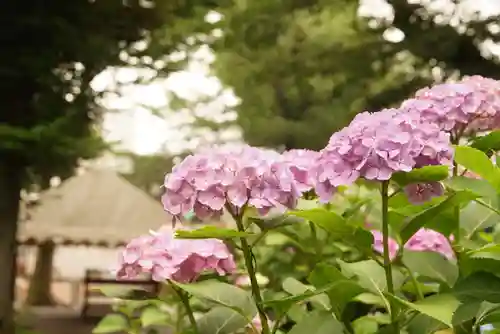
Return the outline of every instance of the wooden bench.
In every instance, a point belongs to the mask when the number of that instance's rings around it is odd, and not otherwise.
[[[117,280],[113,278],[107,278],[102,276],[101,273],[94,270],[86,270],[84,278],[83,287],[84,291],[81,315],[83,319],[87,319],[93,317],[89,312],[91,306],[103,307],[107,310],[94,315],[98,317],[103,315],[108,312],[110,307],[116,302],[116,298],[111,298],[105,295],[100,291],[99,287],[108,286],[130,287],[144,291],[152,296],[156,296],[159,291],[160,285],[156,282],[149,278],[129,280]]]

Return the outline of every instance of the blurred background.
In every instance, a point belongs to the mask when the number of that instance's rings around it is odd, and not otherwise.
[[[481,75],[500,79],[500,1],[494,0],[72,0],[5,1],[0,4],[0,98],[3,103],[0,112],[0,264],[0,334],[12,333],[23,324],[39,333],[61,333],[69,328],[90,334],[90,327],[79,320],[89,298],[87,282],[93,278],[107,284],[120,246],[129,239],[169,221],[159,202],[164,175],[185,155],[210,145],[242,143],[278,149],[306,148],[322,149],[333,132],[346,125],[358,111],[376,111],[394,105],[426,85],[467,75]],[[30,319],[10,321],[30,304]]]

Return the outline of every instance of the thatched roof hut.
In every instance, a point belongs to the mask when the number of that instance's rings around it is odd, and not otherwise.
[[[37,244],[51,240],[57,244],[74,245],[89,245],[109,247],[116,247],[139,235],[146,233],[151,229],[156,229],[163,224],[171,222],[171,218],[163,209],[160,203],[113,171],[94,169],[68,179],[56,188],[52,188],[41,194],[39,205],[29,209],[28,219],[20,224],[18,239],[21,244]]]

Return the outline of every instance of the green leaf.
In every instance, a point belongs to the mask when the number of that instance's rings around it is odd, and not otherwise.
[[[211,309],[198,320],[197,323],[200,334],[232,334],[237,331],[245,327],[249,323],[247,319],[243,316],[237,312],[231,309],[223,307],[218,306]]]
[[[249,237],[256,236],[256,233],[246,232],[242,232],[237,230],[212,226],[205,226],[195,230],[187,231],[189,230],[180,230],[176,231],[176,237],[186,239],[206,239],[210,238],[221,239],[229,239],[245,237]]]
[[[492,303],[484,302],[481,304],[481,308],[477,316],[477,324],[481,325],[483,324],[500,323],[500,304],[494,304]]]
[[[308,314],[307,311],[306,305],[302,304],[295,304],[291,306],[286,314],[292,321],[297,322],[301,321],[304,317]]]
[[[486,153],[495,152],[500,150],[500,131],[496,130],[498,131],[493,131],[486,135],[485,136],[477,137],[474,139],[470,146],[476,149]]]
[[[376,334],[378,330],[378,323],[374,318],[366,316],[359,318],[352,322],[352,327],[354,331],[354,334]]]
[[[474,250],[468,251],[467,254],[470,258],[485,258],[489,259],[500,260],[500,244],[489,244]]]
[[[289,331],[288,334],[343,334],[343,328],[342,324],[337,321],[329,312],[321,311],[313,311],[306,316]]]
[[[469,322],[476,317],[481,307],[481,301],[468,301],[470,302],[463,303],[459,306],[453,315],[452,322],[453,326],[457,327],[464,327],[464,323]]]
[[[371,260],[348,263],[338,260],[343,273],[348,277],[356,276],[358,280],[359,285],[381,297],[387,310],[390,310],[390,306],[389,302],[386,298],[384,291],[387,290],[387,283],[384,269],[378,264],[375,261]],[[404,277],[399,271],[393,271],[394,289],[398,289],[404,281]]]
[[[329,297],[330,303],[338,315],[341,315],[346,305],[356,297],[364,292],[366,290],[354,281],[347,278],[335,267],[327,264],[320,263],[314,268],[307,280],[317,288],[323,288],[333,283],[338,283],[326,292],[327,296]]]
[[[461,300],[468,301],[473,300],[486,301],[492,303],[500,303],[500,278],[490,273],[484,272],[476,272],[455,283],[453,290],[454,294]]]
[[[489,183],[486,180],[470,178],[463,176],[455,176],[442,182],[447,186],[447,187],[456,191],[457,192],[466,190],[474,193],[478,195],[478,197],[484,197],[497,199],[498,195],[496,189]]]
[[[117,314],[109,314],[102,318],[99,322],[95,328],[93,329],[92,333],[96,334],[100,334],[120,332],[125,331],[129,328],[129,324],[127,319],[123,315]]]
[[[460,301],[452,294],[442,294],[438,295],[434,295],[426,298],[420,301],[413,303],[409,302],[405,300],[395,296],[390,297],[409,308],[428,316],[441,322],[450,328],[452,327],[452,321],[453,315],[460,305]]]
[[[459,205],[469,202],[479,196],[469,191],[461,191],[451,194],[448,198],[426,210],[413,216],[405,225],[400,232],[403,244],[407,242],[419,229],[432,223],[440,219],[440,213]]]
[[[323,287],[316,289],[309,289],[301,294],[297,294],[292,296],[279,299],[266,300],[264,303],[267,306],[277,307],[279,308],[286,309],[292,305],[292,304],[302,302],[316,296],[320,295],[327,292],[331,289],[335,288],[341,283],[337,282],[333,282]],[[324,298],[321,302],[323,308],[328,305],[328,300],[324,301]]]
[[[334,212],[326,210],[322,208],[317,208],[308,210],[292,211],[289,214],[309,221],[317,225],[329,233],[332,240],[341,240],[346,243],[354,245],[361,249],[368,250],[372,248],[373,238],[372,234],[364,229],[349,224],[346,219]]]
[[[305,219],[317,225],[327,231],[336,239],[341,239],[344,237],[349,237],[353,235],[355,231],[355,227],[348,224],[346,220],[341,216],[331,211],[326,210],[321,208],[306,210],[298,211],[292,211],[288,214]]]
[[[407,173],[403,172],[398,172],[392,175],[392,179],[396,182],[401,186],[405,186],[412,183],[429,182],[441,181],[445,179],[449,176],[449,167],[442,165],[437,165],[435,166],[426,166],[421,168],[415,169]]]
[[[133,301],[144,301],[150,299],[154,297],[151,292],[145,289],[142,289],[132,285],[127,286],[126,284],[122,286],[114,286],[112,285],[100,287],[93,289],[93,291],[97,291],[101,293],[107,297]]]
[[[424,314],[419,314],[411,320],[407,326],[408,334],[414,334],[431,333],[438,334],[438,330],[448,328],[442,322],[435,319]]]
[[[283,282],[282,286],[284,291],[294,296],[307,296],[316,290],[314,287],[306,285],[295,279],[291,277],[287,277]],[[315,304],[321,308],[326,310],[330,309],[330,304],[327,296],[322,294],[317,294],[308,298]]]
[[[187,284],[175,283],[174,284],[183,290],[192,295],[199,298],[206,299],[216,304],[227,307],[236,311],[248,318],[253,318],[257,312],[256,306],[248,292],[233,285],[213,280],[208,280],[199,282]]]
[[[141,315],[141,322],[144,327],[159,325],[168,325],[170,324],[169,319],[167,312],[156,307],[151,306],[144,309]]]
[[[455,264],[445,258],[440,254],[436,252],[416,252],[404,250],[402,258],[403,263],[408,267],[408,269],[425,277],[438,280],[438,281],[446,283],[450,287],[454,285],[459,275],[459,269]]]
[[[471,202],[464,208],[460,212],[460,226],[466,233],[464,236],[465,239],[470,239],[477,233],[486,228],[491,227],[497,224],[499,220],[498,214],[494,211],[486,207],[475,202]]]
[[[490,160],[488,156],[484,153],[474,148],[465,146],[456,146],[455,149],[454,160],[459,164],[478,175],[492,184],[495,189],[499,190],[500,180],[500,175],[498,169],[493,164]]]

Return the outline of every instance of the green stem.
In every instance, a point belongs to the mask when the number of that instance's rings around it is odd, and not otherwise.
[[[457,228],[455,232],[454,241],[455,243],[459,243],[460,239],[460,205],[459,207],[458,205],[453,208],[454,217],[457,225]],[[458,166],[456,162],[454,162],[453,165],[453,177],[456,177],[458,174]]]
[[[382,208],[382,223],[383,243],[383,247],[384,269],[386,278],[388,293],[394,296],[394,288],[392,272],[392,267],[389,250],[389,227],[388,210],[389,194],[388,196],[389,181],[383,181],[381,186]],[[390,304],[391,323],[393,330],[393,334],[399,334],[398,324],[397,323],[396,310],[394,302],[391,299]]]
[[[407,267],[405,265],[405,267],[408,272],[408,273],[413,285],[414,285],[418,301],[424,299],[424,295],[421,288],[419,283],[412,271]]]
[[[257,308],[261,322],[262,328],[262,334],[270,334],[270,330],[268,322],[267,316],[262,306],[263,302],[260,289],[256,277],[256,271],[253,262],[253,256],[251,247],[248,242],[246,238],[242,237],[240,240],[246,268],[250,279],[252,296],[257,306]],[[239,231],[244,232],[245,230],[243,222],[243,214],[236,215],[230,210],[228,210],[231,214],[235,221]]]
[[[169,282],[172,288],[175,292],[179,298],[185,309],[190,323],[193,329],[195,334],[198,334],[199,332],[195,317],[189,302],[189,296],[185,292],[178,288],[173,284]]]

